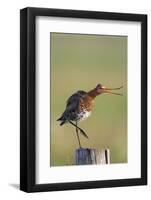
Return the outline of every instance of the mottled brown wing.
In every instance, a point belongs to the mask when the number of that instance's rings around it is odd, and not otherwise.
[[[77,92],[70,96],[68,100],[67,99],[66,108],[65,110],[61,116],[58,120],[58,121],[62,121],[61,125],[70,120],[72,121],[76,121],[78,118],[79,109],[79,105],[82,100],[87,93],[83,91],[77,91]]]
[[[83,99],[87,93],[83,91],[77,91],[77,92],[70,96],[68,100],[67,99],[66,108],[71,109],[72,108],[73,109],[77,109],[82,98]]]

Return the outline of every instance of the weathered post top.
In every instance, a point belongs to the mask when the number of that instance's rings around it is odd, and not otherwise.
[[[108,149],[101,149],[103,150],[95,149],[84,148],[80,148],[76,150],[75,155],[75,159],[76,165],[80,165],[93,164],[110,164],[110,150]]]

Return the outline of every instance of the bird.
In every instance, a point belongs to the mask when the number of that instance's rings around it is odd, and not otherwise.
[[[85,138],[89,139],[88,135],[85,132],[85,131],[78,126],[78,122],[85,120],[91,115],[92,110],[95,98],[100,95],[105,93],[117,95],[121,95],[122,96],[124,94],[114,92],[114,90],[118,90],[122,88],[123,86],[115,88],[110,88],[106,87],[99,83],[92,89],[87,92],[82,90],[79,90],[74,93],[67,99],[65,111],[62,113],[61,117],[58,118],[57,121],[60,121],[60,126],[65,125],[63,124],[69,123],[73,126],[75,127],[76,131],[77,138],[78,140],[79,148],[82,148],[81,141],[80,143],[79,131]]]

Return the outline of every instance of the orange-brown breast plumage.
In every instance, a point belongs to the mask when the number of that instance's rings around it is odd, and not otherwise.
[[[82,111],[84,109],[88,111],[89,113],[92,109],[93,103],[93,99],[88,96],[90,95],[87,95],[83,98],[81,98],[79,106],[79,110]]]

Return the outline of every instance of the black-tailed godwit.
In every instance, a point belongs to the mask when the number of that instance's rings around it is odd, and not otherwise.
[[[87,134],[78,126],[78,122],[79,122],[86,119],[90,116],[92,110],[93,104],[95,97],[96,97],[101,94],[106,93],[118,95],[123,95],[112,91],[114,90],[118,90],[122,88],[123,86],[116,88],[107,88],[100,84],[98,84],[95,88],[87,92],[80,90],[71,95],[68,99],[66,104],[66,108],[65,110],[59,119],[56,120],[61,122],[60,125],[62,125],[66,123],[70,123],[72,125],[76,128],[76,132],[79,145],[80,149],[81,147],[81,145],[79,135],[78,133],[80,132],[84,137],[88,138]]]

